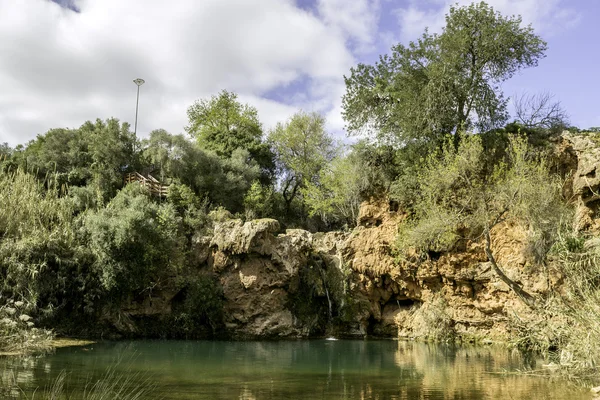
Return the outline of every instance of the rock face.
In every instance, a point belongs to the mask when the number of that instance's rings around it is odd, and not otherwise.
[[[277,337],[298,337],[308,335],[310,328],[300,323],[288,307],[290,294],[293,294],[298,285],[299,270],[307,264],[312,242],[312,236],[309,232],[300,230],[289,230],[286,234],[274,236],[279,229],[279,222],[271,219],[263,219],[244,223],[240,220],[227,221],[217,225],[210,246],[210,254],[207,265],[216,273],[223,288],[224,304],[223,311],[225,327],[230,335],[240,338]]]
[[[600,216],[598,212],[600,208],[600,146],[588,136],[564,133],[561,153],[569,154],[575,167],[571,178],[572,184],[570,185],[572,198],[576,204],[575,228],[578,230],[590,230],[596,232],[600,230]]]
[[[434,336],[438,339],[449,332],[468,338],[507,339],[515,319],[528,319],[532,313],[494,272],[485,255],[482,241],[467,242],[459,251],[398,260],[393,251],[399,224],[406,217],[395,204],[381,199],[362,204],[356,228],[350,232],[309,233],[303,230],[288,230],[281,235],[279,223],[271,219],[248,221],[232,220],[216,223],[212,237],[196,238],[194,252],[199,273],[214,275],[222,289],[223,329],[232,338],[275,338],[316,336],[330,334],[342,336],[399,336],[411,337]],[[565,186],[565,195],[577,204],[576,226],[580,229],[600,230],[600,148],[589,138],[564,134],[556,148],[559,171],[569,178]],[[560,286],[561,277],[551,266],[539,267],[531,261],[526,229],[515,221],[507,221],[492,229],[492,248],[497,261],[507,276],[533,295],[542,295]],[[168,314],[173,312],[171,305],[177,298],[177,292],[165,290],[125,309],[125,317],[119,322],[123,330],[135,328],[126,316]]]
[[[405,216],[387,201],[374,201],[363,204],[359,217],[360,226],[348,233],[334,232],[314,235],[302,230],[289,230],[284,234],[276,235],[279,226],[276,220],[239,221],[233,220],[216,225],[213,239],[202,241],[208,247],[198,251],[207,255],[205,264],[218,278],[223,289],[225,328],[229,335],[236,338],[277,338],[332,334],[342,336],[421,336],[430,334],[431,326],[446,323],[446,328],[459,335],[500,339],[508,335],[508,313],[526,314],[528,310],[510,289],[494,274],[484,254],[482,243],[468,243],[465,250],[459,253],[435,255],[419,262],[398,262],[392,252],[398,225]],[[558,281],[559,277],[541,273],[530,264],[524,254],[526,234],[519,225],[503,224],[493,231],[493,249],[505,273],[531,293],[542,294]]]

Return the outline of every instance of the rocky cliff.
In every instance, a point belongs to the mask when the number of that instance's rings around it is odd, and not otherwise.
[[[499,340],[506,339],[517,322],[532,318],[532,312],[495,274],[485,255],[482,241],[468,242],[458,250],[448,253],[431,253],[426,257],[397,257],[393,251],[399,224],[405,216],[392,201],[380,200],[363,203],[357,227],[349,232],[312,233],[302,230],[288,230],[282,234],[277,220],[266,219],[244,222],[233,219],[216,224],[212,237],[195,238],[195,249],[198,273],[214,276],[222,290],[222,329],[226,335],[236,338],[292,338],[327,335],[346,336],[391,336],[444,338],[449,334],[466,338]],[[589,138],[564,134],[559,141],[554,155],[560,172],[566,177],[565,195],[577,208],[575,223],[578,229],[597,230],[600,225],[600,175],[595,173],[600,161],[598,146]],[[540,265],[534,262],[527,244],[527,229],[516,221],[508,221],[492,229],[492,246],[495,256],[509,278],[533,295],[543,295],[552,290],[560,290],[561,276],[551,265]],[[163,290],[140,302],[133,302],[124,311],[126,324],[121,323],[120,330],[135,331],[135,321],[144,316],[169,315],[178,296],[176,291]]]

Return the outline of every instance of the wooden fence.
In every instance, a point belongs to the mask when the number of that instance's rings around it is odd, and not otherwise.
[[[164,185],[150,174],[146,177],[141,174],[137,172],[133,172],[125,174],[125,184],[128,184],[136,182],[147,189],[152,195],[159,197],[167,197],[169,185]]]

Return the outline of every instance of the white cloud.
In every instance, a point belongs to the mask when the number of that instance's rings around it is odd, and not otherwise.
[[[343,76],[358,59],[368,59],[400,39],[389,26],[382,27],[383,20],[389,21],[388,13],[398,4],[396,0],[315,0],[314,8],[300,9],[293,0],[180,0],[169,2],[162,0],[73,0],[80,13],[75,13],[47,0],[0,0],[0,142],[23,143],[53,127],[76,127],[89,119],[114,117],[134,123],[136,86],[131,81],[140,76],[148,82],[141,88],[138,132],[142,136],[153,129],[164,128],[174,133],[181,133],[186,123],[186,109],[196,99],[209,97],[222,89],[238,92],[241,100],[257,107],[266,129],[300,109],[320,112],[327,116],[329,130],[341,134],[344,123],[341,117],[341,97],[344,92]],[[565,29],[577,22],[579,16],[558,0],[489,0],[502,13],[521,13],[526,21],[547,30],[561,26]],[[401,39],[414,39],[427,26],[440,29],[451,0],[408,0],[407,5],[396,12],[400,22]]]
[[[362,53],[368,52],[374,50],[374,42],[377,36],[378,25],[381,9],[379,0],[317,0],[317,8],[319,14],[327,24],[336,29],[339,33],[350,41],[357,52]]]
[[[572,27],[579,22],[581,15],[569,6],[567,1],[559,0],[487,0],[486,2],[496,10],[505,15],[521,15],[525,24],[531,24],[538,33],[548,36]],[[400,7],[394,10],[397,17],[400,29],[400,40],[405,41],[415,39],[423,33],[425,28],[429,28],[431,32],[440,32],[445,23],[445,16],[453,4],[466,5],[471,4],[473,0],[429,0],[419,1],[411,0],[406,7]]]
[[[135,86],[131,80],[140,76],[148,82],[141,87],[138,132],[143,134],[157,128],[164,128],[174,133],[181,132],[186,122],[186,109],[195,99],[207,97],[223,89],[237,92],[242,100],[256,106],[266,127],[294,112],[296,106],[265,100],[261,95],[303,77],[308,77],[309,87],[335,88],[332,92],[309,90],[305,102],[319,104],[319,109],[327,113],[338,105],[337,93],[343,86],[342,75],[356,62],[345,41],[350,38],[368,44],[370,32],[365,28],[350,31],[347,20],[332,21],[296,7],[292,0],[180,0],[172,2],[161,0],[81,0],[74,2],[81,12],[77,14],[46,0],[0,0],[0,142],[7,141],[12,145],[24,142],[53,127],[76,127],[88,119],[115,117],[133,123],[135,112]]]

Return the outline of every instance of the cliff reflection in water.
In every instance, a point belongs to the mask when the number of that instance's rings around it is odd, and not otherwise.
[[[9,376],[25,393],[33,393],[37,387],[36,399],[44,398],[40,394],[56,380],[61,371],[67,371],[65,390],[72,398],[81,398],[86,385],[106,378],[107,371],[113,371],[112,378],[126,376],[131,379],[120,382],[132,389],[143,386],[150,391],[143,397],[150,399],[314,399],[545,399],[569,399],[588,398],[587,393],[561,381],[501,372],[532,369],[541,366],[534,360],[525,361],[519,353],[492,347],[454,347],[397,341],[316,341],[253,342],[181,342],[147,341],[103,343],[81,348],[58,349],[54,354],[38,358],[0,360],[0,369],[3,373],[4,396],[19,397],[20,391],[6,387]]]

